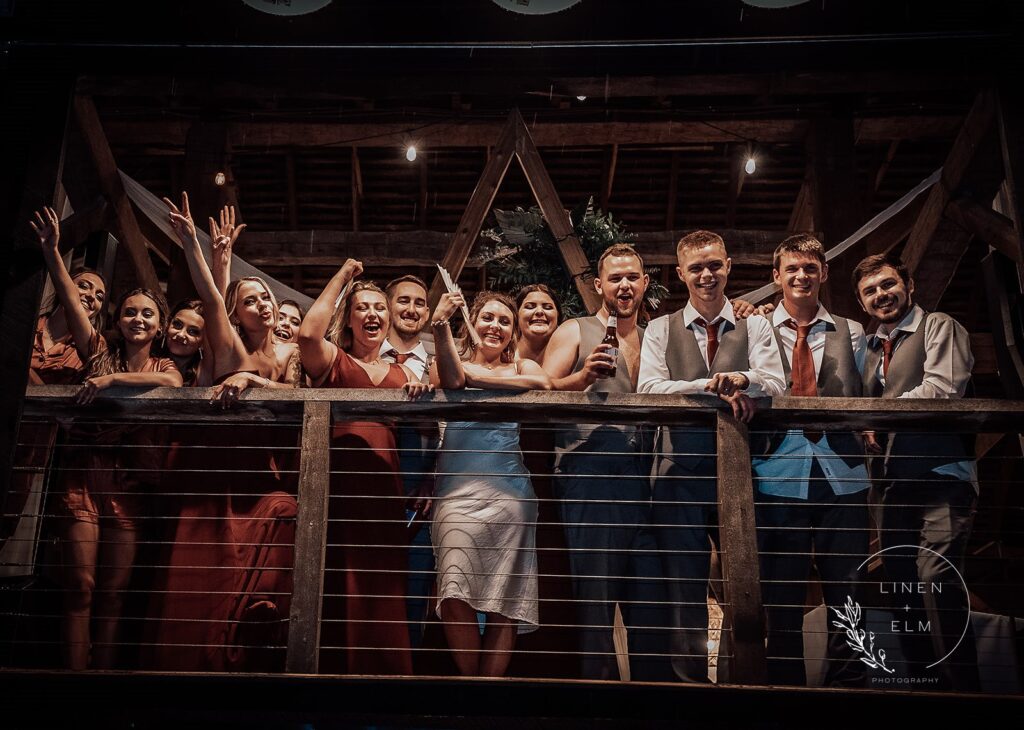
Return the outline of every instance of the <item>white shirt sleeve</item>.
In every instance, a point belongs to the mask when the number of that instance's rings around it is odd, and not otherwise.
[[[667,394],[671,393],[688,395],[705,394],[704,387],[709,379],[703,378],[692,381],[672,380],[666,362],[666,352],[668,341],[668,316],[652,320],[646,330],[642,344],[638,380],[638,393]]]
[[[851,339],[851,344],[854,354],[857,370],[863,377],[867,351],[867,340],[865,335],[863,326],[858,322],[854,320],[847,320],[849,327]]]
[[[744,392],[752,397],[781,395],[786,389],[784,370],[781,357],[773,335],[771,323],[764,317],[756,315],[747,318],[748,342],[748,359],[751,370],[740,372],[748,378],[749,386]]]
[[[970,338],[968,333],[959,323],[947,316],[932,316],[927,318],[923,324],[925,328],[925,353],[924,376],[921,384],[899,396],[901,398],[923,398],[946,399],[963,397],[974,365],[974,358],[970,348]]]

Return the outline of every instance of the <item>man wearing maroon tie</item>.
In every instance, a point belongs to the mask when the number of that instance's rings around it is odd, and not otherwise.
[[[938,687],[977,692],[979,683],[974,639],[967,616],[969,609],[960,581],[969,534],[972,527],[978,491],[972,440],[961,434],[941,433],[882,433],[868,445],[874,453],[872,474],[882,502],[878,527],[887,577],[898,585],[921,585],[924,592],[910,592],[899,616],[907,625],[927,627],[926,632],[900,634],[906,674],[938,679]],[[898,258],[878,254],[864,258],[853,271],[853,285],[863,310],[880,324],[868,341],[868,351],[863,372],[865,397],[962,399],[968,386],[974,362],[968,332],[947,314],[926,311],[913,303],[914,281]]]
[[[728,402],[738,418],[748,422],[755,412],[752,397],[781,394],[785,388],[782,365],[769,322],[761,316],[739,319],[725,293],[731,263],[722,238],[711,231],[696,231],[682,238],[677,247],[677,275],[686,285],[690,299],[682,310],[651,320],[641,350],[638,392],[688,395],[715,393]],[[652,519],[669,595],[672,666],[678,680],[707,683],[708,582],[710,571],[710,540],[717,532],[716,446],[714,434],[706,429],[664,427],[660,430],[653,471]],[[719,678],[724,673],[719,662]]]
[[[795,429],[768,435],[760,456],[753,444],[757,497],[757,521],[764,601],[768,620],[767,664],[772,684],[805,685],[803,620],[807,585],[813,563],[820,579],[826,606],[841,610],[848,596],[856,599],[857,568],[869,553],[867,494],[869,482],[860,438],[847,431],[814,432]],[[802,234],[789,237],[777,247],[773,259],[773,279],[784,297],[770,317],[776,344],[786,372],[787,395],[802,397],[860,397],[862,393],[861,373],[865,355],[865,337],[861,324],[829,313],[819,301],[820,288],[829,278],[823,245],[812,236]],[[863,686],[866,669],[847,644],[845,633],[834,626],[831,612],[827,611],[826,686]]]

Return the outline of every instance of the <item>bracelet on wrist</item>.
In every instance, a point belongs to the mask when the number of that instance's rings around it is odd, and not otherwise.
[[[450,324],[448,319],[442,319],[440,320],[436,320],[431,323],[433,328],[447,328]]]

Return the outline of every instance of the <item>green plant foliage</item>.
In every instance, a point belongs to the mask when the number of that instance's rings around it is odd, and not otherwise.
[[[565,317],[585,316],[588,312],[560,258],[555,238],[537,206],[527,209],[518,207],[510,211],[493,209],[497,227],[481,232],[485,240],[474,260],[487,266],[489,288],[515,293],[527,284],[545,283],[559,294]],[[622,223],[613,219],[612,214],[595,209],[592,197],[570,213],[574,231],[589,261],[588,276],[596,271],[597,261],[606,248],[616,243],[630,243],[634,236],[626,231]],[[648,311],[655,310],[669,292],[656,280],[657,268],[647,267],[646,272],[651,275],[651,283],[646,293],[645,304]]]

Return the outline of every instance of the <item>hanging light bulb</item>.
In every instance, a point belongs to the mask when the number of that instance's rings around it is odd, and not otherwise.
[[[220,186],[224,186],[226,183],[226,175],[223,171],[219,171],[215,174],[214,179],[215,185]]]
[[[406,150],[406,159],[411,162],[416,160],[417,156],[417,150],[415,145],[409,145]]]
[[[747,159],[745,163],[744,168],[746,174],[751,175],[755,174],[756,168],[756,162],[753,155],[748,155]]]
[[[578,101],[582,102],[586,100],[588,96],[584,95],[577,95],[576,97]]]

